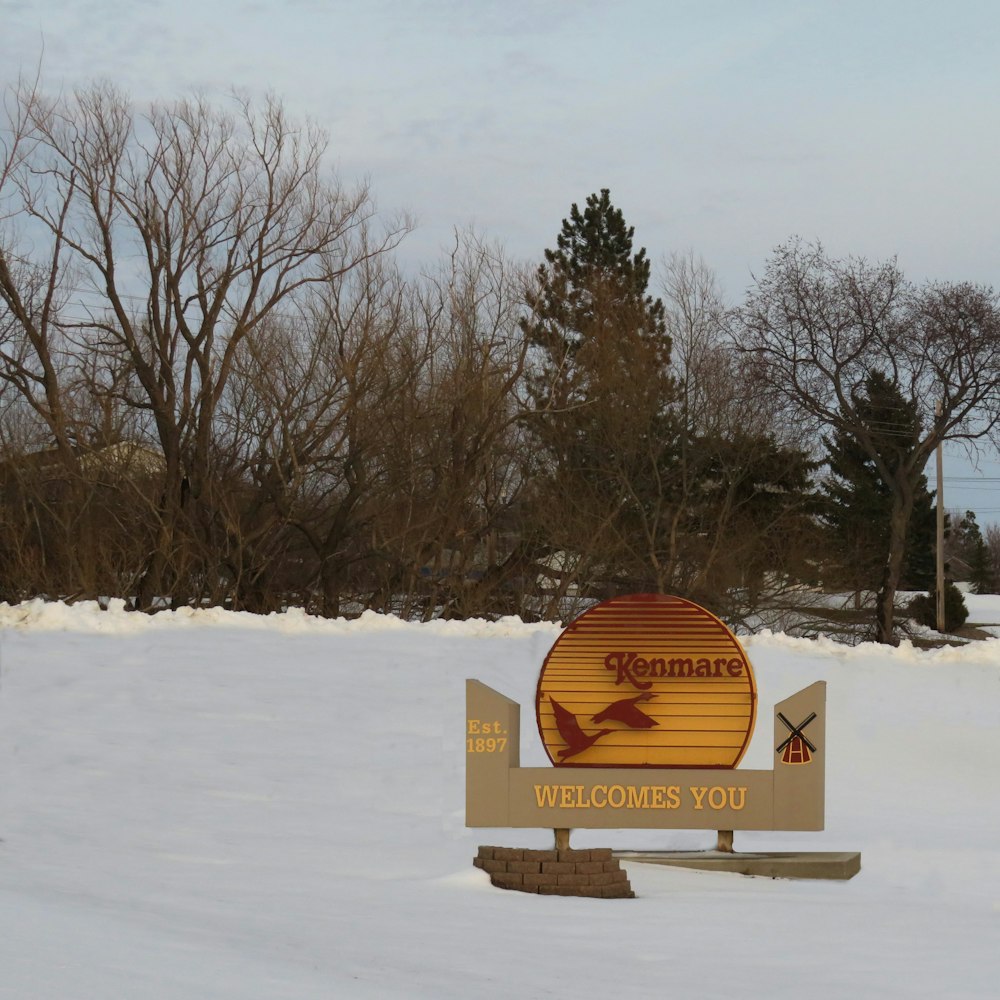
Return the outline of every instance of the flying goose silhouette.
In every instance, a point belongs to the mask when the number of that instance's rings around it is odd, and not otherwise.
[[[648,729],[660,724],[637,707],[637,703],[651,700],[656,695],[645,693],[632,698],[622,699],[611,704],[591,718],[594,723],[598,723],[610,720],[620,722],[634,729]]]
[[[575,715],[549,696],[554,713],[557,728],[567,746],[558,752],[559,759],[563,760],[576,755],[587,749],[600,738],[612,732],[610,729],[604,729],[592,734],[585,733],[581,728]]]

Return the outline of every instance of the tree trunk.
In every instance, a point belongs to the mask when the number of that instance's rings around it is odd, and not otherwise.
[[[889,547],[884,570],[876,602],[876,641],[883,644],[898,645],[894,633],[894,603],[903,567],[907,532],[912,511],[914,491],[910,483],[902,483],[897,480],[893,485],[893,500],[891,509]]]

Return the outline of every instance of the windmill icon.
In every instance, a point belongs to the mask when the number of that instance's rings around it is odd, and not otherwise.
[[[776,716],[791,733],[777,748],[775,752],[781,754],[781,761],[786,764],[807,764],[811,762],[813,754],[817,752],[817,748],[808,738],[804,736],[802,730],[816,718],[816,712],[812,713],[795,727],[780,711]]]

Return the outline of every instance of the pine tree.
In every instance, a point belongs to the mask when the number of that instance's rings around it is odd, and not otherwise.
[[[834,579],[856,591],[878,589],[888,554],[892,491],[879,474],[872,459],[857,442],[856,435],[839,433],[825,440],[830,476],[823,488],[825,499],[823,514],[832,551]],[[896,386],[878,372],[868,376],[855,404],[880,455],[890,468],[896,467],[920,435],[921,429],[915,405],[905,400]],[[919,478],[908,532],[901,583],[905,589],[921,590],[934,587],[934,546],[936,509],[924,475]]]
[[[956,578],[968,581],[973,592],[977,594],[989,594],[996,593],[998,583],[992,557],[973,511],[966,511],[948,537],[948,546],[950,554],[949,566]]]
[[[969,573],[969,579],[973,592],[978,595],[997,593],[997,580],[991,554],[985,542],[981,536],[973,550]]]
[[[640,535],[647,540],[638,563],[656,562],[667,479],[664,475],[675,436],[669,412],[675,389],[669,371],[671,340],[667,333],[663,302],[647,293],[651,267],[644,248],[633,251],[633,232],[605,189],[589,197],[582,212],[575,203],[563,223],[554,249],[546,250],[527,300],[531,312],[521,327],[533,350],[526,384],[536,411],[531,425],[537,461],[533,476],[538,498],[538,516],[552,548],[568,549],[635,579],[646,571],[636,563],[634,540]]]
[[[812,478],[819,465],[801,450],[776,440],[772,435],[741,432],[722,438],[696,437],[694,448],[708,459],[700,471],[699,497],[685,521],[687,536],[722,554],[707,567],[698,594],[716,607],[724,607],[728,596],[736,595],[741,606],[753,608],[768,586],[779,588],[792,580],[809,580],[815,573],[815,518],[819,504]]]
[[[920,476],[908,530],[901,582],[902,589],[913,591],[933,589],[936,584],[936,548],[937,544],[936,507],[933,494],[929,488],[926,476]],[[946,513],[945,526],[947,530],[948,518]]]
[[[564,219],[555,250],[547,249],[536,275],[536,288],[526,295],[532,315],[521,323],[529,342],[540,351],[540,363],[530,377],[530,391],[538,408],[563,407],[588,401],[601,386],[602,366],[612,358],[617,345],[620,363],[653,363],[660,387],[666,394],[671,341],[667,334],[663,301],[646,294],[651,270],[644,248],[633,254],[634,227],[626,226],[622,212],[611,204],[608,188],[588,197],[583,213],[574,202],[568,219]]]
[[[969,570],[975,558],[977,548],[983,543],[982,534],[974,511],[967,510],[960,516],[955,511],[954,528],[948,532],[947,541],[948,561],[953,578],[961,580],[969,579]]]

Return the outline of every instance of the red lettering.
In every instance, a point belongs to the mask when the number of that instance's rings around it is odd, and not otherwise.
[[[615,651],[605,655],[604,664],[606,669],[615,673],[615,685],[621,685],[627,683],[636,689],[646,691],[652,686],[651,681],[643,678],[668,677],[702,677],[706,678],[727,676],[740,677],[744,672],[744,661],[739,657],[710,659],[705,657],[695,658],[677,657],[667,660],[663,657],[646,658],[633,651]]]
[[[671,658],[669,662],[668,676],[675,676],[679,677],[692,676],[694,672],[693,660],[689,658]]]
[[[606,656],[604,662],[606,669],[617,672],[615,684],[620,685],[626,681],[639,690],[648,690],[652,685],[651,681],[638,681],[632,672],[632,665],[636,661],[638,653],[632,652],[613,652]],[[641,661],[648,667],[645,660]]]

